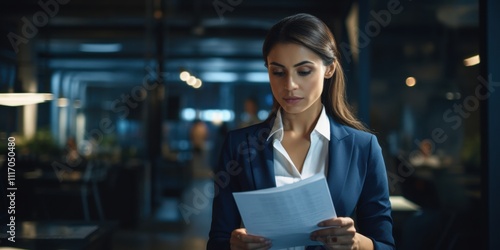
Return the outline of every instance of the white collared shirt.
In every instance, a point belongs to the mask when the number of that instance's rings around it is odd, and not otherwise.
[[[282,145],[282,143],[284,132],[281,110],[278,110],[271,132],[267,140],[273,138],[273,144],[274,166],[276,185],[277,187],[297,182],[322,172],[326,177],[328,158],[328,146],[330,138],[330,123],[323,106],[320,116],[314,129],[310,135],[310,146],[303,165],[301,174],[297,169],[286,150]],[[303,250],[306,248],[302,246],[303,247],[293,247],[285,250]]]

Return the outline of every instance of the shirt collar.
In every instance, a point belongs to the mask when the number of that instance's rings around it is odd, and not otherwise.
[[[330,139],[330,123],[325,110],[324,106],[323,105],[322,110],[320,116],[315,127],[313,131],[313,133],[318,133],[323,136],[323,137],[329,141]],[[275,138],[282,142],[284,131],[282,117],[281,113],[281,109],[278,109],[274,123],[270,133],[267,139],[268,140],[274,136],[275,134]]]

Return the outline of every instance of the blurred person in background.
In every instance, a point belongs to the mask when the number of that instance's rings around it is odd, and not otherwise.
[[[209,137],[209,130],[207,124],[200,120],[195,120],[192,125],[190,131],[190,140],[192,149],[191,154],[192,152],[191,162],[190,160],[191,169],[194,178],[200,178],[209,177],[210,171],[211,170],[209,161],[208,148],[207,141]]]
[[[258,106],[257,101],[253,98],[250,97],[245,100],[244,105],[244,112],[242,115],[241,123],[239,125],[240,128],[245,127],[256,124],[261,122],[261,121],[258,116]]]

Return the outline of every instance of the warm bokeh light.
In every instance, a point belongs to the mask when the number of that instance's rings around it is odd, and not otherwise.
[[[192,86],[197,89],[198,87],[199,89],[202,85],[202,81],[200,79],[196,79],[194,86],[193,84]]]
[[[413,77],[408,77],[406,80],[406,84],[408,87],[412,87],[416,85],[416,79]]]
[[[69,103],[69,100],[66,98],[59,98],[58,101],[58,107],[67,107]]]
[[[155,10],[153,15],[155,19],[161,19],[163,16],[163,12],[160,10]]]
[[[190,77],[190,76],[189,72],[185,71],[182,71],[180,74],[180,79],[183,81],[187,81]]]
[[[190,86],[192,86],[196,84],[196,82],[197,78],[193,76],[190,76],[188,80],[187,79],[187,84]]]
[[[472,66],[476,65],[480,63],[480,56],[478,55],[477,55],[464,59],[464,61],[463,62],[465,66]]]

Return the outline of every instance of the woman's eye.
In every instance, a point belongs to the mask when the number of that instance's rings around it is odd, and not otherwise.
[[[273,75],[278,76],[283,76],[284,74],[284,72],[280,71],[279,71],[272,72]]]
[[[310,71],[300,71],[297,73],[301,76],[306,76],[310,74],[312,72]]]

